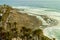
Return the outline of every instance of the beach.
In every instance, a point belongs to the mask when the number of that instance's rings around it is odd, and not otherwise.
[[[30,7],[18,7],[18,9],[24,9],[24,11],[19,11],[24,13],[28,13],[29,15],[33,15],[42,20],[43,23],[45,23],[46,26],[48,23],[47,24],[45,20],[43,20],[43,18],[41,18],[41,16],[38,15],[47,15],[49,17],[53,19],[56,19],[58,22],[57,25],[49,27],[51,26],[47,27],[43,29],[44,35],[48,36],[49,38],[53,38],[53,37],[56,38],[56,40],[59,40],[60,39],[59,37],[60,35],[59,34],[60,34],[59,30],[60,30],[60,12],[52,11],[51,10],[54,10],[54,9],[48,9],[48,8],[30,8]],[[16,7],[15,7],[16,8]],[[50,10],[50,11],[49,10]],[[55,32],[56,31],[56,32]]]

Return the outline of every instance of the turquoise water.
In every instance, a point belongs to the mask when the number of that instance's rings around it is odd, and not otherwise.
[[[60,0],[0,0],[0,5],[5,4],[12,6],[27,6],[32,7],[36,8],[34,7],[41,8],[47,8],[56,9],[54,10],[45,10],[47,11],[51,11],[60,12]],[[50,35],[50,37],[53,36],[57,38],[57,40],[60,40],[60,29],[50,29],[52,30],[47,29],[47,31],[46,31],[49,37]]]
[[[51,9],[50,11],[49,9],[39,9],[39,8],[38,9],[35,8],[36,9],[32,8],[32,10],[31,10],[31,7],[29,7],[29,10],[27,6],[26,11],[28,11],[29,12],[30,11],[30,12],[33,12],[34,14],[39,14],[40,15],[41,12],[42,14],[47,14],[47,15],[50,15],[52,18],[54,18],[59,21],[58,22],[60,21],[60,17],[59,16],[60,16],[60,13],[58,13],[58,12]],[[60,26],[60,24],[58,23],[57,24],[59,24],[59,25],[56,25],[54,28],[52,25],[51,27],[44,29],[44,32],[46,36],[52,39],[52,38],[56,38],[56,40],[60,40],[60,27],[57,27]],[[56,17],[52,16],[51,15],[55,15]],[[40,18],[41,19],[39,16],[37,18]],[[41,10],[43,10],[42,12]],[[27,9],[28,9],[28,10]],[[29,13],[28,14],[29,14]],[[50,13],[50,14],[49,13]],[[48,16],[49,17],[49,16]],[[58,16],[58,17],[57,17]],[[44,22],[43,22],[44,23]],[[46,24],[46,23],[45,24]]]
[[[0,4],[5,4],[13,6],[28,6],[33,7],[37,7],[42,8],[40,7],[45,8],[49,8],[56,9],[60,10],[60,0],[0,0]]]
[[[44,31],[45,33],[44,34],[50,38],[56,38],[56,40],[60,40],[60,28],[59,27],[53,28],[55,27],[48,27],[50,28],[46,28]]]

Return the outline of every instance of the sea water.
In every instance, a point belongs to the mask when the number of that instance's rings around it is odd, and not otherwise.
[[[55,9],[42,8],[37,8],[25,7],[17,7],[18,9],[24,8],[22,9],[26,10],[21,12],[25,12],[29,14],[32,13],[33,16],[35,13],[35,16],[42,15],[47,15],[47,16],[57,20],[59,23],[56,23],[59,25],[49,27],[49,26],[44,29],[43,31],[45,36],[46,36],[52,39],[53,38],[57,39],[55,40],[60,40],[60,12],[55,11],[51,11]],[[40,18],[39,16],[38,18]],[[43,19],[43,21],[44,21],[44,20]],[[15,7],[15,8],[16,8],[16,7]]]
[[[0,3],[2,5],[2,4],[6,4],[11,6],[16,6],[16,7],[19,6],[20,7],[20,6],[24,6],[25,9],[26,9],[24,12],[33,13],[35,14],[41,15],[42,13],[43,15],[52,15],[52,18],[53,16],[57,16],[60,17],[60,1],[59,0],[0,0]],[[57,26],[44,29],[44,34],[46,34],[46,36],[48,36],[48,37],[55,37],[57,40],[60,40],[60,29],[59,28],[60,28],[60,24],[59,27]],[[25,6],[30,6],[25,8]],[[60,18],[57,18],[60,21]],[[31,9],[33,7],[34,9]],[[54,29],[56,27],[57,29]],[[22,9],[23,7],[21,7]],[[34,8],[35,6],[36,8]],[[36,8],[38,8],[37,10]],[[56,17],[53,17],[56,18]],[[30,8],[30,7],[32,7]],[[28,10],[27,9],[28,8]],[[46,8],[47,8],[47,9]],[[50,29],[51,28],[51,29]]]
[[[55,40],[60,40],[60,27],[55,26],[53,27],[49,27],[45,29],[44,30],[43,32],[45,33],[43,34],[50,38],[52,39],[53,38],[57,39]]]

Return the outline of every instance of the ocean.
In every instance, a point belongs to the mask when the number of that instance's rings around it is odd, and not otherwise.
[[[19,9],[20,7],[22,8],[25,7],[26,10],[26,12],[31,12],[32,13],[38,14],[39,16],[40,14],[45,14],[45,15],[55,15],[55,16],[58,16],[57,18],[55,17],[54,18],[58,19],[60,21],[60,1],[59,0],[0,0],[0,5],[6,4],[16,8],[15,7]],[[60,24],[59,24],[59,27],[56,26],[55,27],[51,27],[44,29],[44,35],[45,35],[51,38],[52,37],[52,38],[55,37],[56,38],[56,40],[60,40],[60,29],[59,28],[60,28]],[[57,29],[54,29],[56,27]],[[27,9],[28,8],[28,9]],[[52,16],[53,17],[53,16]]]
[[[60,10],[60,0],[0,0],[0,4],[5,4],[13,6],[24,6],[35,7],[42,8],[40,7],[45,8],[49,8],[56,9]]]
[[[22,12],[25,12],[28,13],[29,15],[33,15],[35,16],[41,20],[42,20],[43,23],[44,23],[44,25],[46,25],[45,21],[44,20],[43,21],[41,17],[39,17],[38,15],[47,15],[49,17],[53,19],[56,19],[58,21],[57,25],[53,26],[50,27],[49,25],[47,28],[44,29],[43,31],[45,36],[49,37],[50,38],[52,39],[52,38],[55,38],[56,40],[60,40],[60,12],[57,11],[55,11],[56,9],[51,9],[51,8],[36,8],[36,7],[29,7],[29,6],[18,6],[18,7],[13,7],[13,8],[24,9],[24,11],[22,11]],[[31,12],[32,14],[30,14]],[[36,15],[34,15],[35,13]],[[20,11],[21,12],[21,11]]]

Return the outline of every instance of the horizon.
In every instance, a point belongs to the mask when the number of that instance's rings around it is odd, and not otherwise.
[[[4,35],[2,36],[0,36],[0,39],[3,40],[4,37],[4,40],[14,40],[12,39],[16,38],[16,40],[18,39],[21,40],[19,39],[25,40],[23,39],[28,40],[37,40],[38,37],[38,40],[49,40],[49,39],[53,40],[51,39],[60,40],[60,0],[0,0],[0,30],[1,28],[0,32],[1,30],[0,34],[2,35],[4,32]],[[8,35],[5,33],[10,33]],[[40,31],[39,33],[39,29],[41,29]],[[38,33],[38,35],[35,34]],[[36,30],[38,31],[35,31]],[[6,35],[8,36],[5,36]],[[35,35],[37,36],[34,36]]]
[[[36,7],[41,8],[39,7],[46,8],[51,8],[60,10],[59,6],[60,8],[60,0],[0,0],[0,5],[5,4],[12,6],[27,6],[32,7]]]

